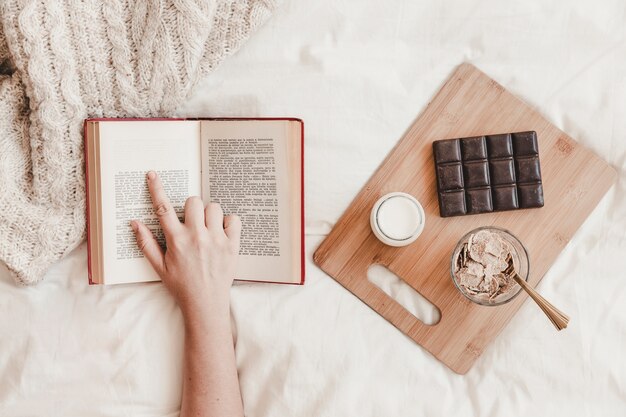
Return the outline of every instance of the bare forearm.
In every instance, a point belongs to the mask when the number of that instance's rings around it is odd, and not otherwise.
[[[229,291],[236,273],[236,263],[240,247],[241,221],[236,215],[225,216],[218,203],[210,203],[205,206],[199,197],[191,197],[186,200],[184,224],[180,222],[174,209],[156,172],[147,172],[147,182],[154,209],[166,239],[167,249],[163,250],[149,228],[140,221],[131,221],[131,226],[136,234],[138,246],[175,299],[183,314],[185,325],[183,392],[181,417],[236,417],[243,416],[243,408],[239,386],[232,335],[230,324]]]
[[[243,410],[238,380],[234,349],[228,308],[227,305],[208,310],[185,313],[185,345],[183,394],[180,417],[192,417],[243,416]]]

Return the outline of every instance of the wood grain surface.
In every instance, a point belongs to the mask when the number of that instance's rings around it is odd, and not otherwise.
[[[461,295],[455,287],[450,277],[450,257],[456,243],[464,234],[476,227],[494,225],[507,229],[517,236],[526,247],[530,258],[530,283],[536,286],[574,234],[618,177],[615,170],[591,151],[578,144],[537,112],[472,65],[465,63],[458,67],[358,194],[314,255],[314,261],[322,269],[396,327],[457,373],[466,373],[488,345],[500,332],[528,297],[524,292],[507,304],[496,307],[484,307],[472,303]],[[523,131],[536,130],[538,137],[545,203],[543,208],[445,218],[439,216],[432,148],[433,140]],[[422,204],[426,213],[425,229],[417,241],[403,248],[386,247],[371,232],[369,221],[370,210],[379,197],[393,191],[406,192],[416,197]],[[440,309],[441,319],[437,324],[430,326],[423,323],[367,279],[367,270],[371,264],[383,264]]]

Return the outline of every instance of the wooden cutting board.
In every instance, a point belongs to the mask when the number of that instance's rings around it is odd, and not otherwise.
[[[456,242],[467,232],[479,226],[495,225],[509,230],[518,237],[527,248],[530,259],[530,284],[538,283],[577,230],[618,177],[615,170],[591,151],[580,145],[499,84],[470,64],[462,64],[455,71],[356,197],[314,255],[314,261],[327,273],[396,327],[457,373],[466,373],[488,345],[511,319],[528,297],[522,293],[510,303],[496,307],[486,307],[473,304],[458,292],[450,278],[450,257]],[[439,216],[432,148],[433,140],[522,131],[536,130],[538,137],[545,204],[543,208],[445,218]],[[379,197],[392,191],[403,191],[415,196],[422,204],[426,213],[425,229],[417,241],[404,248],[391,248],[379,242],[371,231],[369,220],[370,210]],[[430,327],[419,320],[367,279],[367,270],[371,264],[383,264],[440,309],[441,320]],[[557,296],[553,303],[561,307]],[[536,314],[543,314],[537,307]]]

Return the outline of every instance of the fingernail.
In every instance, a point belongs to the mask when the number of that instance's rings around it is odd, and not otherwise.
[[[147,178],[151,180],[155,179],[156,177],[156,173],[153,171],[149,171],[147,174]]]
[[[138,227],[137,221],[134,220],[130,222],[130,225],[133,231],[137,233]]]

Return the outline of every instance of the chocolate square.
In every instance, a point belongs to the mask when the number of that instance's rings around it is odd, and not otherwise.
[[[442,206],[443,208],[440,212],[442,217],[447,217],[461,215],[467,214],[466,213],[465,192],[462,190],[457,191],[440,193],[439,198],[440,209]]]
[[[537,157],[532,157],[528,158],[517,158],[515,162],[518,181],[520,183],[524,183],[537,182],[541,180],[541,175],[540,170],[539,161]]]
[[[521,208],[543,207],[544,203],[542,183],[537,183],[535,184],[522,184],[518,185],[518,190],[519,204]]]
[[[461,152],[463,160],[466,161],[487,159],[487,149],[484,135],[479,137],[465,138],[460,141],[461,145]]]
[[[450,139],[448,140],[444,140],[433,142],[433,149],[435,157],[435,163],[438,164],[450,162],[461,162],[461,154],[460,147],[458,139]]]
[[[536,132],[532,131],[527,132],[520,132],[511,134],[513,140],[513,144],[514,152],[516,156],[525,156],[538,155],[539,150],[537,141]]]
[[[513,156],[513,149],[512,142],[510,134],[500,134],[498,135],[492,135],[486,136],[487,146],[490,159],[491,158],[508,158]]]
[[[471,162],[465,163],[463,165],[464,186],[467,188],[473,188],[487,186],[489,185],[489,172],[488,165],[486,161],[479,161],[475,162]]]
[[[499,211],[510,210],[519,208],[519,206],[516,185],[505,185],[503,186],[499,186],[492,189],[493,206],[495,211]]]
[[[447,191],[461,189],[463,188],[463,177],[460,163],[452,163],[454,164],[441,165],[437,167],[438,186],[441,191]]]
[[[494,185],[511,184],[515,183],[516,178],[514,165],[512,159],[503,159],[501,160],[492,160],[489,164],[490,170],[491,184]]]
[[[441,217],[544,206],[537,138],[535,131],[530,131],[454,139],[450,139],[432,142],[435,159],[440,212]]]
[[[480,189],[471,189],[466,191],[467,207],[467,214],[477,214],[482,213],[489,212],[493,211],[492,197],[490,188],[484,188]]]

